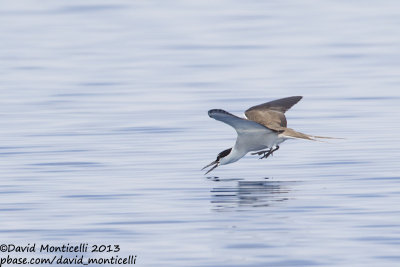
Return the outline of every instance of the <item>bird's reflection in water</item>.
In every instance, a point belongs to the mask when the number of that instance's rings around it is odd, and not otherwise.
[[[290,182],[272,181],[265,179],[266,180],[254,181],[246,181],[243,179],[220,179],[217,177],[209,177],[208,179],[218,182],[218,186],[211,190],[211,202],[214,206],[214,210],[220,210],[251,207],[266,207],[288,200],[290,190],[289,188]]]

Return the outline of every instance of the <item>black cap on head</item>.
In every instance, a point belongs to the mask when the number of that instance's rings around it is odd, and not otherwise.
[[[221,157],[222,158],[226,156],[229,155],[232,149],[233,148],[228,148],[230,149],[227,149],[223,151],[218,154],[217,159],[218,161]]]
[[[232,148],[229,148],[219,153],[216,160],[214,161],[202,168],[202,170],[210,166],[215,165],[210,169],[204,174],[207,174],[213,170],[220,165],[220,159],[224,157],[225,157],[231,153]]]

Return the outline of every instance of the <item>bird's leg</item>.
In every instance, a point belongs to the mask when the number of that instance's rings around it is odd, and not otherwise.
[[[265,151],[263,156],[258,159],[260,159],[267,158],[270,154],[271,156],[271,151],[274,149],[271,148],[267,151]]]
[[[263,151],[262,151],[251,153],[251,155],[262,155],[268,152],[270,150],[265,150]]]
[[[277,151],[280,147],[278,145],[275,147],[276,148],[268,152],[269,155],[266,155],[269,156],[270,155],[273,156],[273,152]]]
[[[273,157],[273,152],[279,149],[279,148],[278,144],[274,149],[272,147],[267,153],[263,153],[265,154],[259,159],[268,158],[271,154]]]

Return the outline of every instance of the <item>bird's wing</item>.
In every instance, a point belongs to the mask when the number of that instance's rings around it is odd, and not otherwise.
[[[266,110],[272,110],[284,113],[297,103],[302,99],[302,96],[293,96],[291,97],[283,98],[276,100],[268,102],[258,105],[252,107],[247,110],[246,109],[246,113],[253,110],[263,111]]]
[[[225,123],[233,127],[237,132],[239,134],[257,131],[263,130],[261,131],[271,131],[270,129],[254,121],[241,118],[234,115],[230,113],[220,109],[213,109],[208,111],[208,114],[210,117]]]
[[[267,127],[278,132],[282,132],[286,129],[287,125],[287,121],[284,113],[288,110],[294,105],[301,100],[302,96],[293,96],[291,97],[283,98],[255,106],[252,107],[245,111],[245,116],[250,120],[254,121]]]

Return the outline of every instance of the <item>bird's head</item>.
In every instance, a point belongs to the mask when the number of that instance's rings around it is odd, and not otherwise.
[[[230,154],[232,150],[232,148],[230,148],[223,151],[218,154],[216,160],[207,165],[203,168],[201,169],[203,170],[208,167],[213,166],[212,168],[208,170],[205,174],[207,174],[216,168],[221,164],[224,164],[223,159]]]

